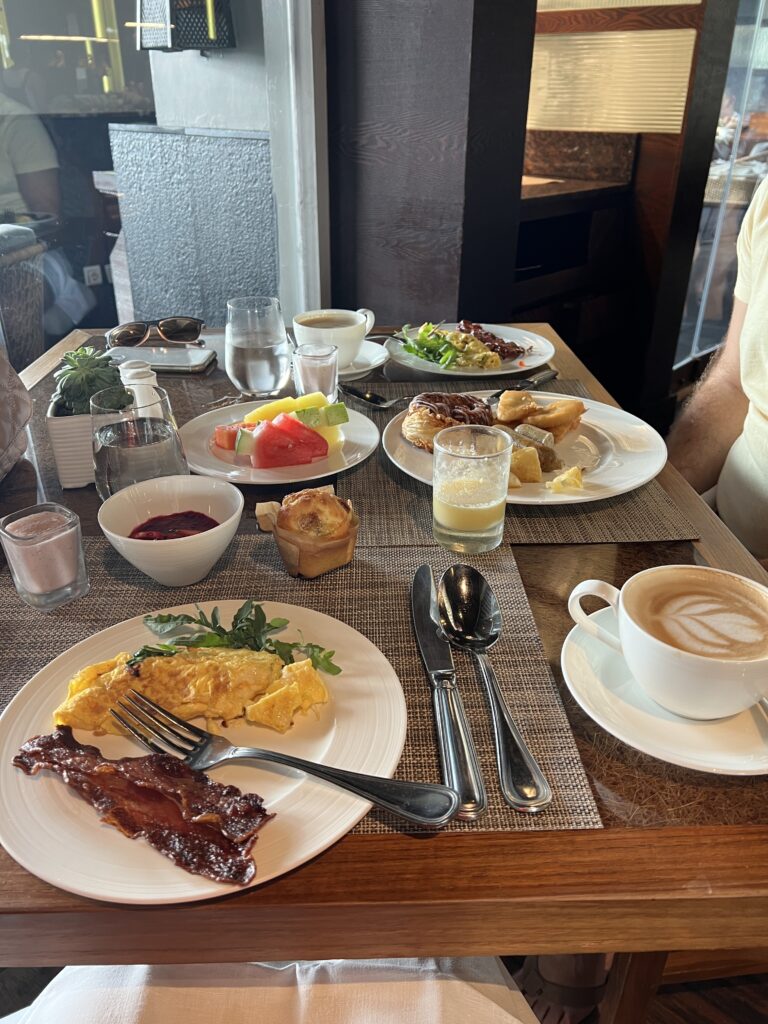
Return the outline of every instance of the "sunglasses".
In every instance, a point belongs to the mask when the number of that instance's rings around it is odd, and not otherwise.
[[[152,337],[153,329],[165,343],[185,345],[202,344],[200,337],[205,325],[202,320],[191,317],[169,317],[158,320],[130,322],[111,329],[106,335],[107,348],[120,347],[137,347],[143,345]]]

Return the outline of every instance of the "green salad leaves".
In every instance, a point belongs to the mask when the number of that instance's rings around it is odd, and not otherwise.
[[[272,636],[288,626],[288,619],[276,618],[268,621],[262,606],[253,600],[248,600],[236,611],[229,629],[221,625],[219,609],[215,607],[209,616],[198,607],[198,616],[164,614],[144,616],[144,624],[159,637],[173,637],[172,642],[144,646],[132,656],[127,666],[134,668],[147,657],[172,656],[185,647],[203,648],[220,647],[266,651],[277,655],[286,664],[293,662],[297,653],[304,659],[309,658],[314,668],[336,676],[342,669],[332,661],[335,651],[329,651],[314,643],[282,641]]]
[[[457,360],[460,350],[447,339],[447,332],[441,330],[441,324],[435,324],[427,322],[417,329],[408,324],[404,325],[401,331],[397,332],[394,336],[403,341],[404,350],[421,358],[444,367],[450,366]]]

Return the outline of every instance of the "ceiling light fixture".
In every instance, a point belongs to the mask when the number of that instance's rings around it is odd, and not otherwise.
[[[110,40],[104,37],[90,36],[51,35],[36,35],[24,34],[19,36],[19,40],[30,41],[46,41],[69,42],[85,42],[108,43]]]

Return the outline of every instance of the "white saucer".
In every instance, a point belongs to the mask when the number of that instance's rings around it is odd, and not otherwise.
[[[339,381],[353,381],[363,378],[373,370],[386,363],[389,358],[389,354],[385,346],[369,340],[364,340],[358,354],[353,362],[343,368],[339,369]]]
[[[733,717],[710,721],[697,721],[677,716],[660,707],[647,696],[631,675],[621,655],[587,634],[581,627],[575,626],[568,635],[562,647],[561,665],[565,680],[575,700],[592,719],[614,736],[638,750],[669,763],[705,772],[730,775],[760,775],[768,773],[768,717],[758,705]],[[593,615],[610,633],[618,634],[614,609],[604,608]]]

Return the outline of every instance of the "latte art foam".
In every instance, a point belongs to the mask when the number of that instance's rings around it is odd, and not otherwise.
[[[634,582],[625,596],[625,607],[631,618],[655,638],[680,650],[705,657],[733,660],[752,660],[768,657],[768,600],[759,589],[739,579],[691,568],[687,570],[675,569],[651,573]]]

